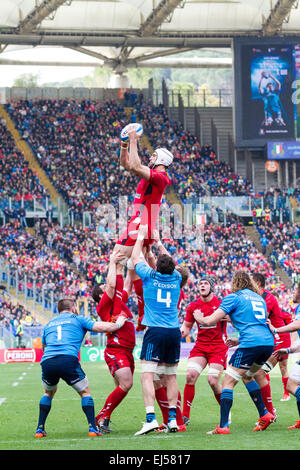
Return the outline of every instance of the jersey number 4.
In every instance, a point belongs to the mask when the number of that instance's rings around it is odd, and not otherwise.
[[[170,291],[166,291],[166,297],[164,298],[162,298],[162,290],[160,289],[158,289],[157,294],[157,302],[164,303],[165,303],[168,308],[170,307],[172,301],[171,298],[171,293]]]
[[[252,306],[254,314],[257,319],[264,319],[266,316],[266,312],[262,302],[260,301],[251,301]]]

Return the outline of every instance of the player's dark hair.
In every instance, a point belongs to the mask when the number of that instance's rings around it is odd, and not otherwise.
[[[92,290],[92,291],[91,295],[94,301],[98,304],[100,301],[100,299],[104,292],[103,291],[103,290],[99,284],[97,284]]]
[[[58,302],[57,308],[59,313],[63,312],[64,311],[71,311],[74,305],[74,300],[70,298],[62,298],[64,299],[60,299]]]
[[[260,287],[264,288],[266,283],[266,280],[264,275],[260,273],[253,273],[252,276],[253,279]]]
[[[172,274],[175,268],[175,263],[172,257],[168,255],[164,254],[158,256],[156,266],[157,271],[162,274]]]
[[[182,277],[182,279],[180,287],[183,288],[186,284],[188,280],[189,276],[189,270],[186,268],[182,266],[177,266],[176,269],[181,275]]]

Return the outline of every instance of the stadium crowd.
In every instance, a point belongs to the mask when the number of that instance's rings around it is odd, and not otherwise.
[[[18,149],[14,140],[7,128],[5,120],[1,118],[0,125],[0,207],[5,209],[5,199],[12,198],[12,202],[16,204],[16,208],[18,208],[17,204],[23,196],[24,201],[31,201],[33,197],[40,198],[49,196],[47,190],[41,185],[35,172],[30,167],[28,162],[23,155]]]

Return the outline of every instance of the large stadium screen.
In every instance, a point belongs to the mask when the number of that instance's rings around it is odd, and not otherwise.
[[[263,147],[270,141],[297,140],[300,136],[300,109],[298,101],[297,84],[299,89],[300,79],[300,37],[291,39],[287,38],[272,38],[248,41],[241,39],[236,39],[234,48],[235,106],[235,129],[237,146]]]

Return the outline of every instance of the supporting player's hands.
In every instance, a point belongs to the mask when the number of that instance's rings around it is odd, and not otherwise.
[[[278,350],[274,352],[273,353],[273,354],[277,360],[279,360],[285,356],[289,354],[289,350],[287,348],[283,348]]]
[[[146,224],[144,225],[140,225],[139,228],[138,232],[138,236],[143,236],[141,237],[147,238],[148,234],[148,225]]]
[[[140,318],[139,316],[136,328],[136,331],[139,332],[145,330],[147,327],[141,323],[143,318]]]
[[[122,315],[119,315],[115,322],[118,327],[121,328],[125,323],[127,319],[127,317],[121,314]]]
[[[229,338],[226,340],[226,344],[228,347],[229,348],[237,346],[239,343],[239,342],[238,338]]]
[[[152,232],[151,238],[152,237],[155,243],[158,243],[160,240],[159,231],[156,229],[155,228]]]

